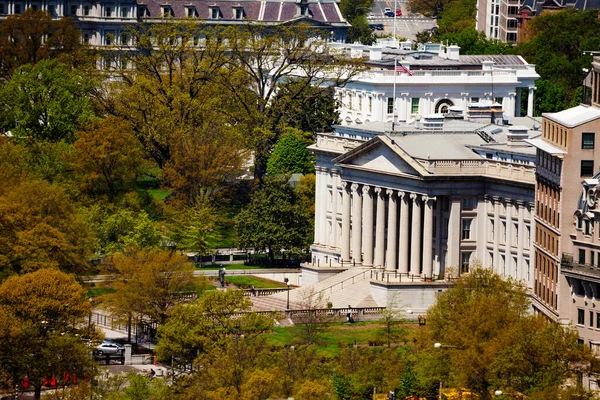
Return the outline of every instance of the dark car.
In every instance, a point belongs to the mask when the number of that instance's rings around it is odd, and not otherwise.
[[[386,11],[384,14],[385,16],[390,17],[394,17],[394,12],[390,10],[391,11]]]
[[[374,30],[384,30],[384,25],[382,24],[369,24],[369,27]]]

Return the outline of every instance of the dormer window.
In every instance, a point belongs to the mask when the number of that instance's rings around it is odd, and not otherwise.
[[[210,19],[220,19],[221,17],[220,7],[214,6],[209,8],[210,15]]]
[[[138,16],[141,18],[149,17],[150,15],[148,9],[146,5],[140,5],[138,9]]]
[[[239,20],[241,20],[245,18],[245,16],[244,9],[241,7],[234,7],[233,10],[233,14],[234,19]]]
[[[164,17],[172,17],[174,16],[172,7],[170,5],[166,5],[161,7],[162,15]]]
[[[187,14],[188,17],[193,18],[197,17],[198,16],[196,8],[194,6],[190,6],[186,8]]]

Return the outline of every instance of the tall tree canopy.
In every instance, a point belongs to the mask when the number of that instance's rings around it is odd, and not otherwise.
[[[28,7],[21,15],[9,15],[0,26],[0,64],[0,80],[8,80],[16,69],[26,64],[35,64],[44,59],[55,58],[73,67],[91,67],[93,58],[88,56],[86,47],[81,43],[81,33],[71,18],[65,17],[55,20],[45,11],[34,11],[32,7]]]
[[[17,384],[27,376],[29,384],[35,388],[35,398],[39,399],[45,376],[63,377],[65,373],[74,374],[83,377],[85,370],[89,370],[92,362],[89,355],[89,348],[82,342],[78,328],[83,318],[87,317],[91,311],[84,290],[72,277],[54,269],[41,269],[35,272],[9,278],[0,287],[0,371],[10,374],[13,384]]]
[[[236,218],[237,233],[240,247],[265,251],[267,249],[272,259],[275,253],[283,249],[301,251],[307,248],[311,240],[311,225],[307,210],[299,200],[297,195],[289,185],[285,176],[265,178],[264,185],[253,194],[249,205],[240,212]]]
[[[0,91],[0,127],[6,131],[11,131],[14,136],[31,141],[44,141],[57,142],[62,140],[73,143],[76,138],[75,134],[80,124],[86,121],[93,114],[89,98],[91,88],[88,81],[84,75],[76,70],[70,70],[56,60],[43,60],[35,65],[27,64],[16,70],[11,79]]]
[[[312,141],[304,132],[292,128],[288,128],[278,141],[269,159],[267,166],[267,173],[271,175],[282,174],[289,174],[298,173],[305,174],[314,173],[314,156],[307,147]]]
[[[421,350],[417,355],[421,381],[428,382],[433,393],[441,380],[445,386],[470,388],[486,400],[496,390],[529,394],[551,386],[559,387],[575,372],[574,368],[588,366],[591,359],[589,349],[577,344],[577,330],[547,320],[541,317],[530,315],[528,298],[523,285],[511,280],[504,280],[489,269],[475,268],[471,274],[463,277],[451,288],[441,294],[437,302],[427,313],[427,326],[419,340]],[[436,342],[441,344],[441,348],[433,348]]]

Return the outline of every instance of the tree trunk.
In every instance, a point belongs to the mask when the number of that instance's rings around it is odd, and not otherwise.
[[[41,399],[41,385],[36,385],[34,391],[34,399],[38,400]]]

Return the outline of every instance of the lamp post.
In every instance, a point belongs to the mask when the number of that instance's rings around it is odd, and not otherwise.
[[[464,349],[464,347],[448,345],[445,345],[438,342],[436,342],[433,347],[436,349]],[[439,400],[442,400],[442,381],[440,377],[439,388],[439,394],[438,396]]]
[[[519,392],[513,392],[505,393],[501,390],[495,390],[494,392],[494,396],[496,397],[505,396],[503,395],[509,396],[512,398],[517,398],[522,400],[527,399],[529,399],[529,397]]]
[[[88,324],[88,329],[91,331],[92,320],[93,308],[94,301],[93,296],[91,296],[88,298],[90,305],[90,310]]]
[[[287,278],[284,278],[284,281],[287,286],[287,295],[286,310],[288,310],[290,309],[289,300],[289,295],[290,289],[289,278],[285,277]]]

